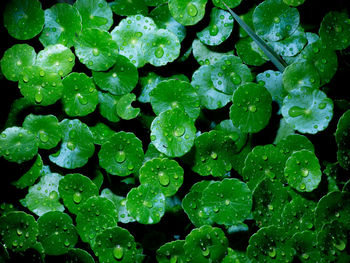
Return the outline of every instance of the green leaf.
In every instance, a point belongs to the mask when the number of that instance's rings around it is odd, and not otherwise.
[[[241,85],[245,84],[252,81],[253,79],[250,69],[244,64],[242,62],[240,58],[233,55],[228,56],[220,57],[220,60],[216,62],[213,66],[213,70],[211,72],[211,77],[214,87],[218,90],[228,95],[232,95],[235,90]]]
[[[290,6],[296,7],[297,6],[301,5],[306,1],[304,0],[283,0],[284,2],[285,3],[289,5]]]
[[[126,207],[132,217],[136,219],[136,221],[142,224],[155,224],[159,222],[164,214],[165,210],[165,198],[159,186],[152,184],[142,184],[137,187],[131,189],[126,198]]]
[[[75,34],[79,34],[82,29],[82,19],[80,14],[78,10],[73,6],[69,4],[65,3],[59,3],[54,5],[50,8],[45,10],[45,25],[43,30],[39,38],[40,41],[45,47],[51,45],[60,44],[64,45],[69,48],[74,45],[74,42],[76,38]]]
[[[298,196],[289,203],[287,203],[284,207],[282,215],[283,220],[283,224],[289,235],[292,236],[296,233],[306,230],[310,230],[313,228],[315,213],[316,203],[307,199],[300,197],[302,196]]]
[[[321,256],[320,252],[317,247],[316,232],[310,231],[302,231],[304,232],[299,232],[294,235],[292,239],[293,243],[293,247],[295,248],[297,256],[302,263],[313,262],[321,262]]]
[[[98,196],[92,196],[84,202],[83,202],[80,208],[76,218],[76,225],[78,233],[83,242],[88,242],[92,248],[95,243],[95,238],[107,228],[111,228],[117,226],[118,216],[116,212],[116,208],[113,202],[112,202],[106,198]]]
[[[42,245],[47,255],[59,255],[67,253],[69,248],[74,247],[78,240],[78,237],[74,226],[71,217],[67,214],[57,211],[53,211],[44,214],[37,220],[38,224],[39,234],[38,238]]]
[[[103,30],[109,30],[113,23],[113,14],[111,9],[108,4],[105,0],[77,0],[74,4],[74,6],[79,12],[82,18],[82,26],[84,30],[90,28],[95,28]]]
[[[144,153],[142,147],[142,142],[132,133],[122,132],[114,133],[109,139],[109,140],[102,144],[101,149],[98,154],[100,166],[106,170],[109,174],[120,176],[126,176],[130,174],[135,173],[141,167],[144,157]]]
[[[273,101],[277,102],[281,109],[283,102],[283,100],[287,94],[287,93],[283,86],[282,76],[283,76],[281,72],[277,71],[268,70],[264,72],[257,75],[256,79],[258,83],[264,86],[270,93]]]
[[[175,79],[161,81],[150,93],[150,101],[154,112],[158,115],[166,110],[170,110],[175,108],[179,108],[183,109],[190,118],[194,120],[199,116],[200,110],[200,102],[197,94],[195,90],[191,84],[187,82]]]
[[[225,0],[225,3],[228,7],[233,8],[234,8],[241,4],[242,0]],[[223,1],[217,0],[212,0],[213,4],[217,7],[222,8],[220,9],[225,9],[226,7],[223,3]]]
[[[151,18],[140,15],[133,15],[135,16],[130,16],[120,21],[119,25],[114,28],[111,33],[113,40],[118,44],[119,48],[119,54],[124,56],[128,58],[137,68],[142,67],[147,61],[144,59],[144,55],[142,51],[142,45],[144,42],[145,36],[156,31],[156,26],[154,22]]]
[[[174,61],[179,56],[180,52],[180,43],[176,35],[169,31],[164,29],[160,29],[150,33],[144,36],[141,47],[142,48],[143,58],[152,65],[157,66],[163,66],[169,63]]]
[[[281,156],[280,149],[271,144],[269,144],[264,146],[260,145],[256,146],[247,156],[244,163],[244,167],[242,171],[242,175],[245,181],[247,181],[249,188],[253,190],[259,183],[265,179],[274,180],[272,181],[278,180],[284,183],[283,172],[285,161],[284,156]]]
[[[170,13],[174,19],[180,23],[185,26],[188,26],[196,24],[204,17],[206,4],[207,4],[207,0],[171,0],[168,2]]]
[[[260,131],[267,126],[271,116],[272,110],[272,99],[270,94],[266,88],[260,85],[253,83],[248,83],[238,87],[235,91],[232,98],[233,104],[230,109],[230,118],[233,124],[243,132],[250,133],[255,133]]]
[[[137,250],[135,241],[133,236],[125,229],[115,226],[117,227],[105,229],[101,234],[96,237],[96,241],[94,247],[93,245],[93,250],[95,254],[99,259],[100,262],[117,262],[124,263],[135,262],[136,254]]]
[[[41,3],[37,0],[12,0],[7,3],[3,16],[4,25],[10,35],[15,38],[21,40],[27,40],[32,38],[39,34],[42,30],[45,22],[44,16],[44,12],[41,7]]]
[[[91,131],[93,135],[94,140],[94,144],[101,145],[105,142],[115,133],[110,127],[105,124],[101,122],[98,122],[95,126],[91,127],[90,128]]]
[[[22,79],[19,80],[18,86],[22,95],[29,101],[34,105],[38,105],[45,106],[50,105],[55,103],[62,97],[63,88],[61,79],[60,74],[46,70],[38,66],[31,66],[24,69],[22,73]]]
[[[194,125],[193,121],[184,111],[179,108],[175,108],[173,109],[164,111],[157,117],[153,121],[151,125],[151,140],[155,147],[161,152],[165,154],[170,157],[178,157],[182,156],[189,151],[192,147],[194,143],[196,128]]]
[[[173,196],[178,190],[181,186],[183,182],[184,172],[182,168],[175,160],[171,160],[166,158],[160,159],[162,158],[154,158],[145,162],[142,166],[139,171],[140,175],[139,179],[141,184],[149,184],[158,185],[161,191],[165,197]]]
[[[117,55],[115,65],[109,71],[105,72],[101,72],[93,71],[92,75],[95,82],[102,90],[107,91],[114,95],[123,95],[128,93],[132,91],[135,87],[138,81],[138,72],[135,66],[125,57],[121,55]]]
[[[251,8],[245,13],[239,16],[242,21],[250,28],[253,29],[254,27],[253,21],[252,19],[253,13],[256,7],[255,5]],[[243,25],[240,25],[239,30],[239,37],[241,38],[245,38],[249,36],[245,30],[242,26]]]
[[[29,186],[32,186],[35,182],[42,174],[43,162],[41,157],[38,153],[36,160],[35,161],[29,170],[24,174],[16,181],[12,183],[16,188],[21,189],[23,189]]]
[[[185,26],[184,26],[178,22],[171,16],[168,5],[166,4],[156,6],[149,15],[152,18],[159,29],[166,29],[176,35],[180,42],[185,38],[186,34],[186,30]]]
[[[82,205],[86,200],[92,196],[98,195],[98,190],[95,184],[87,177],[77,173],[75,174],[67,174],[59,183],[59,193],[62,198],[64,204],[71,213],[76,214],[81,210]]]
[[[349,17],[346,13],[342,13],[334,11],[330,11],[332,12],[327,13],[323,19],[320,26],[319,33],[320,37],[327,46],[335,50],[341,50],[345,49],[350,46],[350,23]]]
[[[247,250],[248,257],[254,262],[292,262],[295,252],[294,248],[292,246],[291,240],[284,237],[284,232],[282,228],[274,226],[264,227],[259,229],[256,233],[251,236]]]
[[[38,234],[38,227],[37,223],[32,215],[27,214],[22,211],[11,211],[6,214],[0,218],[0,232],[1,242],[5,244],[7,248],[12,250],[16,252],[24,251],[31,247],[36,243]]]
[[[122,196],[115,195],[110,189],[106,188],[104,189],[103,189],[100,196],[108,199],[114,203],[118,216],[118,221],[123,223],[125,224],[126,223],[135,222],[135,218],[131,217],[127,209],[126,208],[126,198]]]
[[[208,26],[201,31],[197,32],[197,36],[201,42],[207,45],[214,46],[218,45],[228,39],[233,29],[234,21],[232,16],[228,12],[215,7],[211,10],[210,17],[210,21]]]
[[[23,124],[23,128],[24,128],[36,135],[39,143],[38,147],[42,149],[50,149],[56,147],[61,140],[62,136],[62,130],[57,118],[53,115],[39,115],[29,114],[24,120]]]
[[[211,211],[207,211],[204,206],[202,199],[203,191],[214,181],[208,181],[204,180],[194,184],[186,195],[183,199],[182,202],[182,206],[185,212],[192,223],[197,227],[204,225],[213,224],[211,216],[209,219],[209,212]]]
[[[220,60],[223,56],[233,55],[234,53],[233,51],[229,51],[225,53],[222,53],[211,50],[210,47],[200,42],[200,40],[196,39],[192,42],[192,49],[193,55],[198,63],[201,65],[208,65],[213,64]]]
[[[219,177],[223,176],[232,169],[231,158],[237,151],[234,141],[222,131],[217,131],[213,130],[213,131],[203,133],[195,139],[194,156],[193,160],[194,164],[192,168],[193,171],[203,176],[211,175],[215,177]]]
[[[349,170],[350,166],[350,138],[349,134],[350,124],[350,110],[348,110],[341,116],[338,122],[336,131],[335,136],[336,141],[338,149],[337,154],[337,159],[341,167],[347,170]]]
[[[320,87],[320,76],[317,70],[313,64],[305,62],[295,62],[287,67],[283,73],[283,81],[284,89],[289,92],[296,90],[303,87],[309,87],[313,89],[316,89]]]
[[[203,206],[206,211],[208,211],[210,217],[213,222],[219,224],[223,224],[229,226],[241,223],[248,218],[251,212],[252,204],[252,194],[246,184],[235,178],[231,179],[226,178],[222,181],[214,182],[209,185],[203,190],[202,197]]]
[[[228,247],[228,241],[224,233],[220,228],[208,226],[207,225],[195,229],[190,232],[186,237],[184,247],[185,253],[187,260],[194,263],[211,262],[220,262],[224,257]]]
[[[44,50],[40,51],[37,56],[36,65],[37,65],[46,71],[50,71],[58,73],[62,78],[71,72],[75,64],[75,57],[70,49],[60,44],[46,46]]]
[[[110,92],[103,93],[105,92],[98,92],[99,106],[99,110],[101,115],[105,118],[111,122],[117,122],[120,120],[119,117],[117,113],[117,104],[120,98],[120,96],[116,96],[109,93]]]
[[[78,248],[70,248],[65,256],[65,262],[70,262],[89,263],[93,263],[95,262],[93,258],[89,253],[82,249]]]
[[[63,85],[63,92],[64,94],[62,98],[63,108],[67,115],[72,117],[79,116],[86,116],[94,111],[98,103],[98,93],[92,79],[88,77],[85,73],[79,73],[73,72],[63,79],[62,83]]]
[[[147,5],[146,4],[144,0],[113,0],[115,1],[109,3],[109,5],[113,12],[118,15],[123,16],[127,16],[134,15],[138,14],[147,15],[148,11]]]
[[[185,253],[184,248],[185,241],[183,240],[177,240],[170,242],[166,243],[159,248],[156,252],[156,257],[158,262],[161,263],[173,263],[171,262],[185,263],[186,261]]]
[[[0,154],[8,161],[12,162],[21,163],[30,160],[37,154],[38,150],[38,141],[35,135],[30,131],[26,129],[19,127],[10,127],[3,131],[0,136]]]
[[[32,66],[35,64],[36,57],[36,53],[33,47],[27,44],[15,44],[4,52],[4,54],[1,60],[1,69],[3,74],[8,80],[13,81],[19,81],[23,70],[27,67]]]
[[[214,129],[217,130],[222,131],[235,142],[235,146],[237,149],[237,151],[240,151],[246,143],[248,138],[246,133],[241,132],[237,127],[235,127],[230,119],[226,120],[221,121],[218,125],[216,125]]]
[[[288,124],[290,124],[293,128],[302,133],[307,133],[314,134],[325,129],[328,125],[333,115],[333,104],[332,100],[328,98],[324,92],[307,87],[302,87],[297,90],[293,90],[289,95],[284,98],[282,109],[282,114]]]
[[[113,66],[116,62],[118,54],[117,52],[118,48],[117,44],[112,38],[111,34],[105,31],[98,29],[94,28],[90,28],[82,31],[82,32],[78,37],[74,45],[76,54],[80,61],[82,63],[90,69],[96,71],[103,71],[107,70]]]
[[[279,225],[281,221],[281,216],[285,206],[288,202],[288,194],[287,190],[283,186],[281,182],[277,181],[272,181],[268,179],[263,179],[255,188],[253,192],[253,216],[259,226]]]
[[[116,107],[117,113],[122,119],[127,120],[133,119],[137,117],[138,116],[140,112],[140,108],[136,108],[132,107],[132,102],[136,101],[136,95],[132,93],[131,93],[121,96],[117,103]]]
[[[348,231],[350,228],[350,223],[348,219],[350,215],[350,192],[344,192],[334,191],[322,197],[319,201],[316,208],[315,215],[315,226],[317,229],[321,229],[323,225],[334,220],[336,220],[343,224]]]
[[[257,6],[253,14],[253,21],[254,25],[257,35],[267,40],[272,41],[277,41],[285,38],[291,35],[296,30],[299,25],[299,13],[296,8],[292,8],[287,5],[281,0],[266,0]]]
[[[242,60],[245,64],[253,66],[260,66],[264,64],[268,59],[264,53],[258,45],[254,40],[248,37],[247,38],[243,38],[238,41],[235,46],[238,55]]]
[[[63,178],[60,174],[54,173],[43,175],[40,180],[36,185],[29,187],[28,193],[24,200],[28,209],[32,212],[39,216],[41,216],[46,213],[52,211],[59,211],[64,212],[64,206],[59,202],[60,197],[58,191],[59,181]]]
[[[317,188],[321,180],[322,173],[319,162],[317,158],[313,152],[306,150],[302,150],[293,153],[288,159],[284,171],[284,175],[287,180],[289,185],[295,189],[301,192],[310,192]]]

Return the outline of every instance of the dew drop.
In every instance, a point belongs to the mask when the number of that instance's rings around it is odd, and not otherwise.
[[[58,195],[56,191],[51,191],[49,195],[49,197],[52,201],[53,200],[57,199]]]
[[[49,137],[44,131],[40,131],[39,133],[39,137],[40,141],[44,143],[48,142],[49,138]]]
[[[202,254],[204,257],[208,257],[210,254],[210,252],[208,248],[203,248],[202,250]]]
[[[274,23],[280,23],[280,18],[278,17],[274,17]]]
[[[43,96],[41,92],[39,92],[35,94],[34,97],[36,103],[41,103],[43,100]]]
[[[297,117],[304,114],[304,109],[300,107],[296,106],[294,106],[290,108],[288,112],[288,115],[293,118],[296,117]]]
[[[159,183],[163,186],[168,186],[170,182],[170,180],[169,176],[162,171],[158,173],[158,177]]]
[[[117,260],[121,260],[123,258],[124,254],[123,248],[119,245],[117,245],[113,250],[113,255]]]
[[[21,229],[17,229],[17,235],[20,236],[23,234],[22,230]]]
[[[118,151],[115,157],[116,161],[119,163],[121,163],[125,161],[126,157],[126,155],[124,151]]]
[[[305,190],[306,187],[305,184],[301,183],[303,184],[299,184],[301,185],[299,186],[301,190]]]
[[[218,156],[216,152],[212,152],[211,155],[210,155],[213,160],[216,160]]]
[[[177,138],[178,137],[182,136],[185,132],[185,128],[183,127],[178,127],[176,128],[175,129],[174,134]]]
[[[255,111],[257,110],[255,105],[250,105],[249,107],[249,111],[253,113],[257,112]]]
[[[303,177],[307,177],[309,174],[309,170],[307,169],[302,169],[302,175]]]
[[[155,51],[155,53],[154,53],[157,58],[162,58],[164,54],[164,51],[162,47],[158,47]]]
[[[67,144],[67,148],[72,151],[75,149],[75,144],[73,142],[69,141]]]
[[[194,4],[190,3],[189,3],[186,8],[186,10],[189,16],[193,17],[197,15],[198,14],[198,10],[196,6]]]
[[[230,74],[231,79],[233,83],[233,84],[237,85],[241,84],[242,81],[241,78],[237,73],[233,72]]]
[[[274,247],[272,250],[268,252],[268,254],[271,258],[275,258],[276,256],[276,251]]]
[[[320,109],[324,109],[326,107],[326,103],[323,103],[323,102],[319,104],[318,107]]]
[[[150,137],[151,141],[152,141],[156,140],[156,136],[155,135],[151,135]]]
[[[82,198],[82,196],[80,192],[75,192],[73,196],[73,199],[74,203],[79,204],[81,202]]]
[[[340,251],[342,251],[346,248],[346,244],[342,239],[339,243],[335,243],[333,244],[335,248],[336,248]]]
[[[209,34],[212,36],[216,36],[218,34],[219,30],[217,26],[218,25],[212,25],[209,30]]]
[[[45,76],[45,73],[42,69],[39,73],[40,76],[43,77]]]
[[[96,48],[94,48],[92,53],[93,53],[94,56],[98,56],[100,53],[98,49]]]

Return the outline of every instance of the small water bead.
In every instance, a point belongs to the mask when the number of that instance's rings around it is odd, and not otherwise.
[[[204,257],[208,257],[210,254],[210,252],[208,248],[203,248],[202,250],[202,254]]]
[[[23,234],[22,230],[21,229],[17,229],[17,235],[20,236]]]
[[[43,96],[41,92],[39,92],[34,95],[34,99],[36,103],[41,103],[43,100]]]
[[[240,75],[234,72],[233,71],[230,75],[231,79],[233,83],[233,84],[237,85],[241,84],[242,81],[240,76],[238,76]]]
[[[75,192],[73,195],[73,199],[74,203],[79,204],[82,200],[82,196],[80,192]]]
[[[49,198],[53,200],[56,199],[57,199],[58,195],[59,194],[55,191],[51,191],[49,195]]]
[[[155,51],[155,56],[158,58],[162,58],[164,54],[164,49],[162,47],[158,47]]]
[[[93,53],[94,56],[98,56],[100,53],[98,49],[96,48],[94,48],[92,53]]]
[[[299,186],[301,190],[305,190],[306,187],[305,184],[301,183],[303,184],[299,184],[301,185]]]
[[[255,105],[251,105],[250,107],[249,105],[249,111],[253,113],[257,111],[255,110],[257,110]]]
[[[45,76],[45,73],[42,69],[39,73],[40,76],[43,77]]]
[[[158,174],[158,179],[159,183],[163,186],[168,186],[170,182],[170,180],[169,176],[162,171],[161,170]]]
[[[275,258],[276,256],[276,251],[274,247],[272,250],[268,252],[268,254],[271,258]]]
[[[325,108],[327,104],[325,103],[320,103],[318,106],[319,109],[324,109]]]
[[[148,208],[152,208],[153,206],[154,205],[150,202],[146,200],[144,200],[143,203],[144,206]]]
[[[212,152],[211,155],[210,155],[213,160],[215,160],[219,157],[218,156],[216,152]]]
[[[174,134],[177,138],[178,137],[182,136],[185,132],[185,128],[183,127],[178,127],[176,128],[175,129]]]
[[[119,245],[117,245],[113,250],[113,255],[117,260],[121,260],[122,259],[124,255],[124,251],[123,247],[122,247]]]
[[[288,112],[288,115],[293,118],[296,117],[297,117],[304,114],[305,113],[305,109],[302,108],[297,106],[294,106],[290,108]]]
[[[198,14],[198,10],[196,6],[194,4],[190,3],[189,3],[186,8],[187,14],[192,17],[196,16]]]
[[[47,132],[41,131],[39,133],[39,138],[42,143],[44,143],[48,142],[49,138],[49,136],[45,133]]]
[[[302,171],[301,172],[303,177],[307,177],[309,174],[309,170],[307,169],[302,169]]]
[[[220,29],[216,26],[218,25],[212,25],[209,30],[209,34],[212,36],[216,36],[218,34],[219,30]]]
[[[115,157],[116,161],[119,163],[121,163],[125,161],[126,159],[126,155],[124,151],[118,151]]]
[[[280,18],[278,17],[274,17],[274,23],[280,23]]]

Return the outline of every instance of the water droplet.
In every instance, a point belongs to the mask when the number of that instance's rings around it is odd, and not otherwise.
[[[274,208],[273,205],[269,204],[268,207],[269,210],[272,211],[273,211]]]
[[[45,76],[45,73],[42,69],[39,73],[40,76],[43,77]]]
[[[131,163],[129,163],[127,167],[128,169],[128,170],[132,171],[134,168],[133,164]]]
[[[212,36],[216,36],[218,34],[219,30],[217,26],[218,25],[212,25],[209,30],[209,34]]]
[[[303,108],[296,106],[294,106],[290,108],[288,112],[289,116],[293,118],[296,117],[297,117],[304,114],[305,110]]]
[[[67,141],[67,148],[72,151],[75,149],[75,144],[73,142],[69,141],[68,143]]]
[[[301,185],[299,186],[301,190],[305,190],[306,187],[305,184],[301,183],[303,184],[299,184]]]
[[[192,17],[196,16],[198,12],[198,10],[194,4],[190,3],[189,3],[186,8],[186,10],[189,16],[190,15]]]
[[[306,260],[310,259],[309,258],[309,254],[304,253],[303,255],[302,253],[302,258]]]
[[[174,134],[177,138],[178,137],[182,136],[185,132],[185,128],[181,126],[182,127],[179,127],[175,128]]]
[[[302,169],[301,173],[302,171],[302,176],[305,177],[307,177],[309,174],[309,170],[307,169]]]
[[[323,103],[323,102],[319,104],[318,107],[320,109],[324,109],[326,107],[326,103]]]
[[[119,245],[117,245],[113,250],[113,255],[117,260],[121,260],[122,259],[124,254],[123,247],[122,247]]]
[[[162,47],[158,47],[155,51],[155,56],[158,58],[162,58],[164,54],[164,51]]]
[[[75,192],[73,196],[73,199],[74,203],[79,204],[81,202],[82,198],[82,196],[80,192]]]
[[[159,182],[162,186],[168,186],[170,182],[170,180],[169,176],[162,171],[161,170],[158,174],[158,178]]]
[[[140,32],[136,32],[135,36],[136,34],[136,37],[140,37],[138,38],[142,37],[143,34]]]
[[[334,247],[338,249],[339,251],[343,251],[346,247],[346,243],[342,240],[338,243],[333,243]]]
[[[70,246],[70,243],[67,239],[64,244],[66,247]]]
[[[77,95],[78,100],[80,104],[85,105],[88,103],[87,99],[79,93]]]
[[[21,229],[17,229],[17,235],[20,236],[23,234],[22,230]]]
[[[49,138],[49,137],[44,131],[40,131],[39,133],[39,137],[40,141],[44,143],[48,142]]]
[[[210,252],[208,248],[203,248],[202,250],[202,254],[204,257],[208,257],[210,254]]]
[[[43,100],[43,96],[41,92],[40,91],[34,95],[35,102],[37,103],[41,103]]]
[[[56,191],[51,191],[49,195],[49,198],[53,200],[56,199],[57,199],[58,195]]]
[[[274,23],[280,23],[280,18],[278,17],[274,17]]]
[[[257,111],[255,110],[257,110],[255,105],[250,105],[249,107],[249,111],[253,113]]]
[[[14,247],[17,247],[18,245],[17,239],[16,241],[15,239],[12,243],[13,248]]]
[[[26,84],[29,80],[28,76],[24,75],[23,78],[23,80]]]
[[[268,254],[271,258],[275,258],[276,256],[276,251],[274,247],[272,250],[268,252]]]
[[[240,76],[238,76],[240,75],[234,72],[233,71],[230,75],[231,79],[233,84],[237,85],[241,84],[242,81]]]
[[[230,200],[226,199],[225,201],[225,205],[228,206],[230,204]]]
[[[156,136],[155,135],[151,135],[150,137],[151,141],[152,141],[156,140]]]
[[[119,163],[121,163],[125,161],[126,157],[126,155],[124,151],[118,151],[115,157],[116,161]]]
[[[143,203],[144,206],[148,208],[152,208],[153,206],[154,205],[150,202],[146,200],[144,200]]]
[[[100,53],[98,49],[96,48],[94,48],[92,53],[93,53],[94,56],[98,56]]]
[[[216,152],[212,152],[211,155],[210,155],[213,160],[216,160],[218,156]]]

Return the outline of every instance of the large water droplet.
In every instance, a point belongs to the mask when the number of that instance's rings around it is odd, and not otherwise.
[[[302,175],[303,177],[307,177],[309,173],[309,170],[307,169],[302,169]]]
[[[79,103],[83,105],[86,105],[88,102],[86,98],[79,93],[77,95]]]
[[[126,155],[124,151],[118,151],[115,157],[116,161],[119,163],[121,163],[125,161],[126,157]]]
[[[338,249],[339,251],[343,251],[346,247],[346,243],[342,240],[338,243],[333,243],[334,247]]]
[[[177,138],[178,137],[182,136],[185,132],[185,128],[181,126],[182,127],[177,127],[174,132],[174,134]]]
[[[216,152],[212,152],[211,155],[210,155],[213,160],[216,160],[218,156]]]
[[[288,112],[288,115],[293,118],[296,117],[297,117],[304,114],[305,110],[303,108],[296,106],[294,106],[290,108]]]
[[[44,143],[48,142],[49,138],[49,137],[44,131],[40,131],[39,133],[39,137],[40,141]]]
[[[274,17],[274,23],[280,23],[280,18],[278,17]]]
[[[202,254],[204,257],[208,257],[210,254],[210,250],[207,248],[203,248],[202,250]]]
[[[162,171],[158,173],[158,177],[159,183],[163,186],[168,186],[170,182],[170,179],[168,175]]]
[[[158,47],[155,51],[155,56],[158,58],[162,58],[164,54],[164,51],[162,47]]]
[[[271,258],[275,258],[276,256],[276,251],[274,247],[272,250],[268,252],[268,254]]]
[[[49,198],[53,200],[56,199],[57,199],[58,195],[59,194],[55,191],[51,191],[49,195]]]
[[[186,8],[186,10],[188,14],[189,15],[193,17],[197,15],[198,14],[198,10],[196,6],[194,4],[190,3],[189,3]]]
[[[320,109],[324,109],[326,107],[326,103],[323,103],[323,102],[319,104],[318,107]]]
[[[98,56],[100,53],[98,49],[96,48],[94,48],[92,53],[93,53],[94,56]]]
[[[117,245],[113,250],[113,255],[117,260],[121,260],[122,259],[124,254],[123,247],[122,247],[119,245]]]
[[[240,76],[238,76],[240,75],[234,72],[233,71],[230,75],[231,79],[233,83],[233,84],[237,85],[241,84],[242,81]]]
[[[257,110],[255,105],[250,105],[249,107],[249,111],[253,113],[257,111],[255,110]]]
[[[43,100],[43,96],[41,92],[39,92],[35,94],[34,98],[36,103],[41,103]]]
[[[23,234],[22,230],[21,229],[17,229],[17,235],[20,236]]]
[[[69,141],[67,144],[67,148],[72,151],[75,149],[75,144],[73,142]]]
[[[82,198],[82,196],[80,192],[75,192],[73,196],[73,199],[74,203],[79,204],[81,202]]]
[[[218,34],[219,30],[217,26],[218,25],[212,25],[209,30],[209,34],[212,36],[216,36]]]

